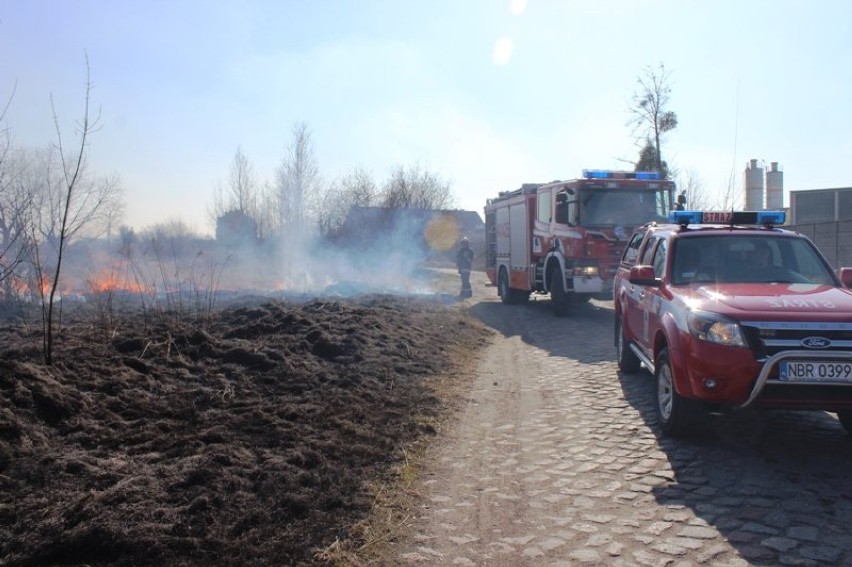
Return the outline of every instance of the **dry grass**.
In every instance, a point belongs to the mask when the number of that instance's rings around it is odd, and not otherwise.
[[[393,565],[395,545],[408,536],[421,504],[419,489],[434,441],[450,428],[461,396],[469,388],[478,350],[490,340],[490,331],[463,311],[469,302],[454,302],[458,276],[445,269],[417,289],[430,289],[424,296],[364,296],[356,300],[326,298],[300,303],[247,298],[214,313],[209,324],[150,320],[146,311],[115,312],[114,328],[106,335],[93,324],[98,314],[80,312],[65,320],[54,367],[43,366],[32,329],[23,323],[0,327],[0,565],[86,564],[94,566],[201,565]]]
[[[396,468],[393,481],[371,485],[370,489],[374,495],[374,505],[368,517],[354,526],[349,539],[336,542],[321,553],[321,558],[338,567],[394,567],[399,564],[395,547],[398,542],[408,539],[412,536],[413,522],[424,504],[424,495],[422,491],[423,474],[435,448],[435,442],[454,426],[463,400],[467,398],[481,352],[479,348],[465,348],[471,345],[457,345],[452,354],[457,369],[453,372],[433,377],[428,385],[442,403],[440,412],[433,416],[419,418],[420,423],[435,434],[429,437],[422,437],[407,445],[403,450],[403,460]]]

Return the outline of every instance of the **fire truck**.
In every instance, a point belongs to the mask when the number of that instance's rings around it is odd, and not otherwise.
[[[488,201],[485,207],[486,251],[486,274],[505,304],[524,303],[533,294],[550,294],[554,313],[558,316],[568,315],[572,304],[594,298],[611,298],[613,281],[626,240],[636,227],[651,221],[665,221],[674,206],[675,183],[661,179],[659,173],[600,170],[584,170],[582,178],[548,183],[526,183],[516,190],[503,192]]]

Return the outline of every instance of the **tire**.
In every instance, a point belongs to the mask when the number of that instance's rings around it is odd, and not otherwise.
[[[501,299],[504,304],[518,304],[527,302],[529,298],[529,292],[521,289],[514,289],[509,287],[508,275],[505,269],[501,269],[498,278],[498,293]]]
[[[550,290],[552,306],[554,314],[558,317],[563,317],[569,314],[570,308],[570,298],[564,288],[564,284],[562,274],[558,269],[554,269],[551,274],[551,281]]]
[[[841,424],[848,434],[852,435],[852,410],[842,410],[837,412],[837,416]]]
[[[655,373],[657,401],[657,412],[663,433],[672,437],[682,437],[693,433],[703,414],[702,406],[696,401],[685,398],[677,393],[674,383],[668,349],[661,350],[657,360]]]
[[[624,335],[624,331],[621,322],[621,317],[616,316],[615,321],[615,343],[617,354],[617,362],[619,370],[628,374],[634,374],[640,371],[641,361],[637,356],[630,348],[629,344]]]
[[[498,282],[498,293],[501,299],[504,304],[510,304],[514,303],[514,296],[510,287],[509,289],[508,275],[505,269],[501,269],[499,273]]]

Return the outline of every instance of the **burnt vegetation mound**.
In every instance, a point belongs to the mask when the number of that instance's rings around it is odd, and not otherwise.
[[[367,516],[374,499],[368,486],[392,480],[406,444],[434,433],[429,420],[441,412],[441,402],[430,387],[431,378],[453,372],[455,355],[472,351],[485,342],[486,331],[459,310],[426,300],[371,296],[353,301],[321,300],[303,304],[271,302],[217,311],[204,327],[164,321],[154,323],[138,314],[126,314],[109,334],[89,322],[65,323],[55,352],[57,364],[47,367],[39,360],[39,335],[26,325],[3,326],[0,337],[0,564],[27,566],[74,565],[307,565],[324,563],[318,551],[350,536],[350,528]]]

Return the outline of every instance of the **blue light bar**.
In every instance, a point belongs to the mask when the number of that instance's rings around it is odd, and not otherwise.
[[[685,210],[676,210],[669,213],[669,222],[683,226],[691,224],[714,224],[747,225],[762,225],[766,226],[783,225],[786,219],[786,212],[782,210],[776,211],[707,211]]]
[[[702,212],[700,211],[675,210],[669,212],[669,222],[675,224],[679,224],[683,226],[690,224],[700,224],[702,221]]]
[[[642,171],[620,171],[591,169],[583,169],[583,177],[587,179],[627,179],[650,180],[660,180],[660,172]]]
[[[776,211],[757,211],[757,224],[768,225],[783,225],[786,220],[786,211],[780,210]]]
[[[605,170],[583,170],[583,176],[587,179],[605,179],[613,177],[613,172]]]
[[[638,171],[635,174],[635,178],[638,179],[652,180],[656,180],[660,179],[660,172]]]

